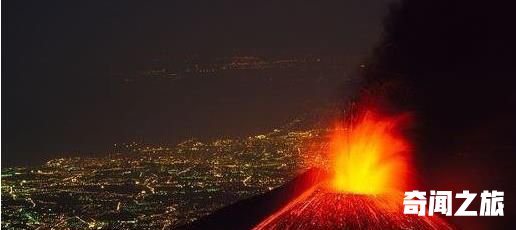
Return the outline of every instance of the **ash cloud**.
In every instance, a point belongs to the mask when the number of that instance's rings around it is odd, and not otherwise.
[[[516,138],[516,99],[515,82],[516,70],[513,64],[515,57],[514,14],[506,3],[497,1],[485,2],[454,0],[420,0],[418,1],[402,1],[392,6],[390,15],[385,19],[384,36],[363,71],[367,84],[366,89],[381,94],[383,104],[387,112],[411,111],[415,118],[415,125],[406,132],[415,144],[417,161],[422,183],[432,189],[450,189],[454,190],[471,189],[497,189],[506,191],[507,197],[514,193],[514,186],[510,178],[513,173],[512,165],[515,161],[516,148],[514,142]],[[467,225],[488,226],[503,226],[504,222],[509,223],[508,218],[503,219],[489,220],[477,218]],[[508,199],[506,206],[513,206],[515,202]],[[456,222],[467,222],[463,219],[457,218]]]

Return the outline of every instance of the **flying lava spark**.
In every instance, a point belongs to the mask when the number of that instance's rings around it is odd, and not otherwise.
[[[393,117],[381,116],[373,110],[367,110],[343,125],[338,125],[330,138],[329,158],[332,160],[331,173],[326,177],[255,226],[254,230],[265,229],[453,229],[455,228],[438,216],[420,216],[403,214],[403,192],[409,184],[411,170],[411,149],[409,144],[400,132],[400,127],[409,119],[407,115]]]

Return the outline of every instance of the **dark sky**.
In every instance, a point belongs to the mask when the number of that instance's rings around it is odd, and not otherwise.
[[[192,54],[207,55],[226,55],[236,51],[242,53],[250,51],[272,54],[297,54],[306,50],[315,50],[321,54],[342,55],[357,61],[368,53],[380,36],[383,18],[389,2],[385,0],[361,0],[328,2],[314,1],[174,1],[106,1],[3,1],[2,49],[3,137],[2,161],[6,164],[29,164],[70,152],[78,154],[105,150],[114,143],[140,138],[161,143],[172,143],[186,137],[195,136],[204,137],[243,134],[267,130],[289,120],[297,113],[306,111],[306,102],[324,101],[330,86],[290,85],[288,78],[270,83],[238,81],[231,79],[174,83],[147,83],[125,86],[112,76],[117,71],[131,72],[142,68],[159,54],[176,55]]]

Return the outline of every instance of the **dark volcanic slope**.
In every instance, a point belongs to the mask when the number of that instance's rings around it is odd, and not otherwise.
[[[325,172],[318,169],[312,169],[297,177],[293,180],[286,184],[265,194],[259,195],[236,203],[221,209],[208,216],[206,216],[195,222],[176,229],[250,229],[255,226],[272,213],[286,205],[290,201],[297,197],[307,190],[311,188],[325,176]]]
[[[442,219],[436,216],[430,217],[421,217],[413,215],[404,215],[402,203],[403,198],[402,194],[373,196],[369,195],[359,195],[340,193],[336,193],[324,187],[320,182],[327,175],[321,170],[311,169],[285,185],[270,192],[241,201],[222,209],[191,224],[179,227],[178,229],[302,229],[455,229]]]

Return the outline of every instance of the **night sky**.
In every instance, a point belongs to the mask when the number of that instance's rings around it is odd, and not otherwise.
[[[332,85],[290,85],[288,78],[270,83],[260,83],[229,79],[198,81],[185,81],[178,83],[136,83],[130,86],[121,84],[114,74],[119,72],[130,73],[143,69],[155,58],[161,55],[180,57],[186,55],[225,56],[234,54],[295,55],[308,51],[323,55],[343,55],[356,64],[367,56],[381,35],[383,18],[390,2],[385,0],[359,0],[324,3],[313,1],[292,1],[250,2],[224,1],[155,1],[151,2],[119,1],[3,1],[3,70],[3,98],[2,160],[4,164],[34,164],[65,153],[82,154],[107,150],[115,143],[136,140],[158,143],[173,143],[188,137],[208,137],[246,135],[271,129],[283,125],[299,113],[308,112],[307,103],[319,104],[331,96]]]

